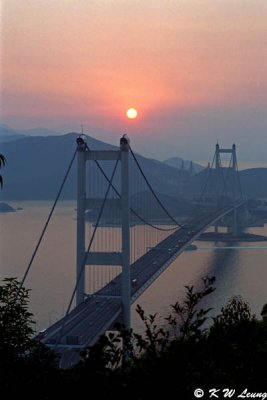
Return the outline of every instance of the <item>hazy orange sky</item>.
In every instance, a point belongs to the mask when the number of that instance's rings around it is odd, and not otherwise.
[[[131,138],[133,148],[142,153],[160,159],[178,155],[188,158],[201,159],[210,158],[217,140],[224,146],[229,146],[235,141],[238,147],[239,159],[267,160],[267,0],[34,0],[2,0],[1,63],[2,67],[1,96],[1,122],[17,129],[43,127],[61,132],[79,131],[81,123],[85,126],[86,133],[111,143],[117,143],[121,133],[127,132]],[[137,107],[140,117],[131,121],[124,116],[128,107]]]

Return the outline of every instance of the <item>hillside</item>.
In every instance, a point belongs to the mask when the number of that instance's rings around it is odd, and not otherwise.
[[[79,134],[73,133],[58,136],[32,137],[25,137],[4,143],[2,143],[0,151],[4,154],[7,159],[7,165],[3,171],[4,181],[4,187],[1,193],[2,199],[15,200],[23,200],[54,199],[65,172],[76,147],[76,139]],[[140,156],[137,157],[140,163],[151,184],[158,192],[176,196],[178,191],[177,170],[158,161]],[[75,162],[63,193],[63,198],[68,199],[76,198],[76,164]],[[88,146],[92,149],[111,149],[116,147],[87,136],[87,140]],[[133,193],[145,189],[142,187],[138,188],[136,182],[140,180],[136,168],[132,174],[133,187]],[[109,162],[104,162],[103,166],[106,172],[110,175],[111,165]],[[119,173],[115,177],[116,186],[119,186]],[[92,195],[97,195],[95,188]]]
[[[44,128],[39,128],[24,130],[16,130],[7,125],[3,124],[0,124],[0,144],[1,144],[15,140],[22,138],[26,136],[44,136],[55,135],[59,135],[59,133],[54,131],[49,130]]]
[[[36,136],[23,136],[7,127],[1,126],[2,131],[11,135],[15,134],[12,140],[2,141],[0,151],[7,159],[7,166],[1,171],[4,178],[4,186],[0,197],[5,200],[39,200],[54,199],[76,146],[77,133],[71,133],[64,135]],[[192,177],[185,175],[183,180],[176,168],[159,161],[137,155],[138,160],[151,185],[157,192],[172,197],[175,205],[178,197],[196,197],[202,189],[207,176],[207,168]],[[267,198],[267,168],[256,168],[240,171],[240,177],[243,193],[249,197],[260,198]],[[63,199],[76,199],[76,162],[73,167],[62,196]],[[147,191],[146,184],[140,182],[140,174],[136,168],[131,170],[131,194]],[[87,143],[91,149],[111,149],[116,147],[87,136]],[[104,178],[95,179],[95,187],[90,188],[91,196],[103,195],[103,189],[96,188],[96,182]],[[107,174],[111,174],[112,162],[104,162],[103,167]],[[113,179],[119,189],[120,182],[118,172]]]
[[[7,142],[19,139],[19,138],[23,138],[25,135],[13,129],[6,125],[0,124],[0,142],[1,144]]]
[[[250,197],[257,198],[263,198],[267,199],[267,168],[252,168],[254,169],[249,169],[241,171],[240,174],[240,178],[241,184],[244,194]]]
[[[243,195],[252,198],[258,198],[267,199],[267,168],[254,168],[240,171],[240,182],[242,190]],[[202,190],[203,186],[207,179],[208,173],[207,168],[198,174],[192,177],[185,190],[191,196],[196,195]],[[228,182],[227,186],[230,192],[231,190],[232,192],[233,178],[230,173],[225,170],[225,175],[227,178]],[[216,183],[216,178],[213,170],[211,174],[210,182],[211,190],[215,188]],[[221,180],[220,191],[223,192],[223,180]]]

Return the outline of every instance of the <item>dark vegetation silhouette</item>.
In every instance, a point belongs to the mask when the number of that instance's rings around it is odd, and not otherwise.
[[[240,297],[232,297],[216,317],[209,318],[210,309],[203,309],[201,303],[204,298],[214,291],[214,278],[203,278],[201,289],[197,290],[192,286],[186,286],[185,298],[171,306],[170,314],[166,316],[164,325],[157,323],[158,314],[146,315],[141,307],[137,305],[137,311],[144,324],[144,331],[143,335],[130,331],[112,332],[102,337],[94,347],[84,350],[81,354],[81,361],[74,367],[64,370],[58,368],[58,361],[55,353],[33,338],[33,315],[28,311],[29,291],[23,287],[18,293],[20,283],[14,278],[4,279],[0,292],[0,385],[3,392],[19,398],[23,392],[28,399],[52,399],[84,393],[88,398],[96,396],[101,399],[144,399],[157,398],[162,395],[166,398],[193,399],[195,388],[201,388],[206,392],[212,388],[222,389],[231,388],[241,392],[245,389],[258,392],[266,390],[266,371],[264,367],[267,355],[267,304],[262,309],[262,321],[252,315],[248,304]]]
[[[35,386],[42,390],[41,396],[34,397],[42,399],[51,398],[46,396],[46,388],[48,383],[51,384],[58,374],[56,355],[40,342],[33,339],[34,332],[33,325],[33,315],[28,311],[29,295],[29,291],[23,287],[19,290],[20,284],[18,280],[14,278],[8,278],[3,280],[3,284],[0,289],[0,384],[4,393],[8,393],[10,398],[14,395],[19,395],[26,390],[31,392]]]
[[[0,169],[5,166],[6,162],[6,159],[4,155],[0,154]],[[3,186],[3,178],[1,174],[0,176],[0,188],[4,187]]]

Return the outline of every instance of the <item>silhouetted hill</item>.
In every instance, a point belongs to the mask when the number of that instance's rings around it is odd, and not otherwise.
[[[6,203],[2,202],[0,202],[0,213],[3,213],[16,212],[16,211],[13,207]]]
[[[254,168],[240,171],[240,182],[243,194],[251,198],[267,198],[267,168]],[[209,181],[210,190],[215,190],[216,181],[218,185],[218,180],[215,175],[215,170],[210,171],[209,172],[207,168],[198,174],[192,177],[185,190],[191,196],[196,196],[199,194],[208,178],[208,174],[211,174]],[[230,172],[225,169],[225,181],[228,181],[227,186],[229,191],[232,191],[233,182],[234,182]],[[222,193],[224,189],[223,186],[224,185],[222,177],[221,177],[219,186]]]
[[[41,137],[26,137],[2,144],[0,152],[4,154],[7,159],[7,165],[2,173],[4,177],[4,187],[1,193],[2,199],[23,200],[50,199],[54,198],[76,147],[76,139],[79,135],[75,133],[70,133],[65,135]],[[151,184],[158,192],[176,196],[178,192],[177,170],[159,161],[153,160],[138,155],[137,158],[141,165]],[[63,198],[76,198],[76,164],[75,162],[63,193]],[[111,149],[116,147],[111,145],[97,140],[88,136],[87,139],[88,146],[92,149]],[[104,162],[103,166],[106,172],[110,175],[111,167],[111,162]],[[137,183],[139,180],[137,169],[132,175],[132,181]],[[136,187],[133,191],[137,192],[144,189]],[[119,177],[119,173],[115,177],[118,186]],[[96,191],[91,195],[97,195]]]
[[[38,128],[23,130],[22,129],[21,133],[27,136],[51,136],[49,135],[57,136],[61,134],[57,131],[55,131],[48,129],[40,127]]]
[[[77,132],[64,135],[44,136],[20,136],[11,141],[1,143],[0,153],[4,154],[7,159],[7,165],[1,172],[4,178],[4,187],[0,194],[2,199],[9,200],[21,200],[54,199],[76,147]],[[159,161],[137,155],[138,160],[151,185],[157,192],[173,198],[174,203],[169,207],[174,207],[178,197],[197,197],[202,189],[207,177],[207,168],[199,173],[182,181],[176,168]],[[240,177],[243,193],[250,197],[259,198],[267,198],[267,168],[262,168],[244,170],[240,172]],[[75,162],[61,198],[70,199],[76,198],[76,164]],[[131,195],[143,192],[147,190],[145,183],[140,184],[140,174],[136,168],[131,170]],[[91,149],[111,149],[116,147],[88,136],[87,143]],[[110,177],[113,163],[104,161],[103,168]],[[91,191],[92,196],[103,194],[96,186]],[[113,179],[119,189],[120,182],[118,172]],[[2,132],[5,128],[8,132],[9,127],[1,126]]]
[[[55,135],[59,135],[59,133],[54,131],[43,128],[39,128],[24,130],[16,130],[7,125],[3,124],[0,124],[0,142],[1,144],[7,142],[15,140],[22,138],[26,136],[44,136]]]
[[[6,125],[2,124],[0,124],[0,144],[11,141],[24,137],[25,135],[13,129]]]
[[[263,198],[267,199],[267,168],[255,168],[251,169],[247,169],[240,172],[240,178],[242,189],[244,193],[245,194],[250,197],[257,198]]]

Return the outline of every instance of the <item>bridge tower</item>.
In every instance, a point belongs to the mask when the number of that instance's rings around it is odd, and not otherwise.
[[[236,146],[234,143],[231,148],[221,148],[217,142],[216,146],[215,155],[216,182],[220,182],[221,168],[222,168],[220,154],[224,154],[226,153],[231,155],[231,159],[232,163],[230,167],[231,172],[232,172],[231,176],[232,182],[232,190],[231,195],[234,206],[233,217],[232,230],[233,236],[237,236],[237,214],[236,203],[238,199],[238,193],[237,189],[238,185],[238,169],[237,165]],[[220,195],[219,190],[217,185],[217,195],[218,201]],[[218,232],[218,223],[215,226],[215,232]]]
[[[130,329],[131,325],[131,288],[130,265],[130,217],[129,194],[129,140],[124,134],[120,141],[120,146],[119,150],[89,150],[83,138],[79,137],[77,140],[77,150],[78,154],[77,159],[77,242],[76,246],[77,250],[76,255],[76,306],[84,301],[85,297],[85,271],[86,265],[120,265],[122,268],[121,291],[120,295],[121,297],[123,313],[123,323],[126,329]],[[86,210],[97,206],[101,203],[102,199],[94,199],[87,197],[86,190],[86,162],[90,160],[96,161],[103,160],[119,160],[121,164],[121,191],[119,199],[106,199],[107,205],[120,210],[121,214],[121,235],[122,247],[121,252],[90,252],[86,255],[85,244],[86,244],[85,215]]]

